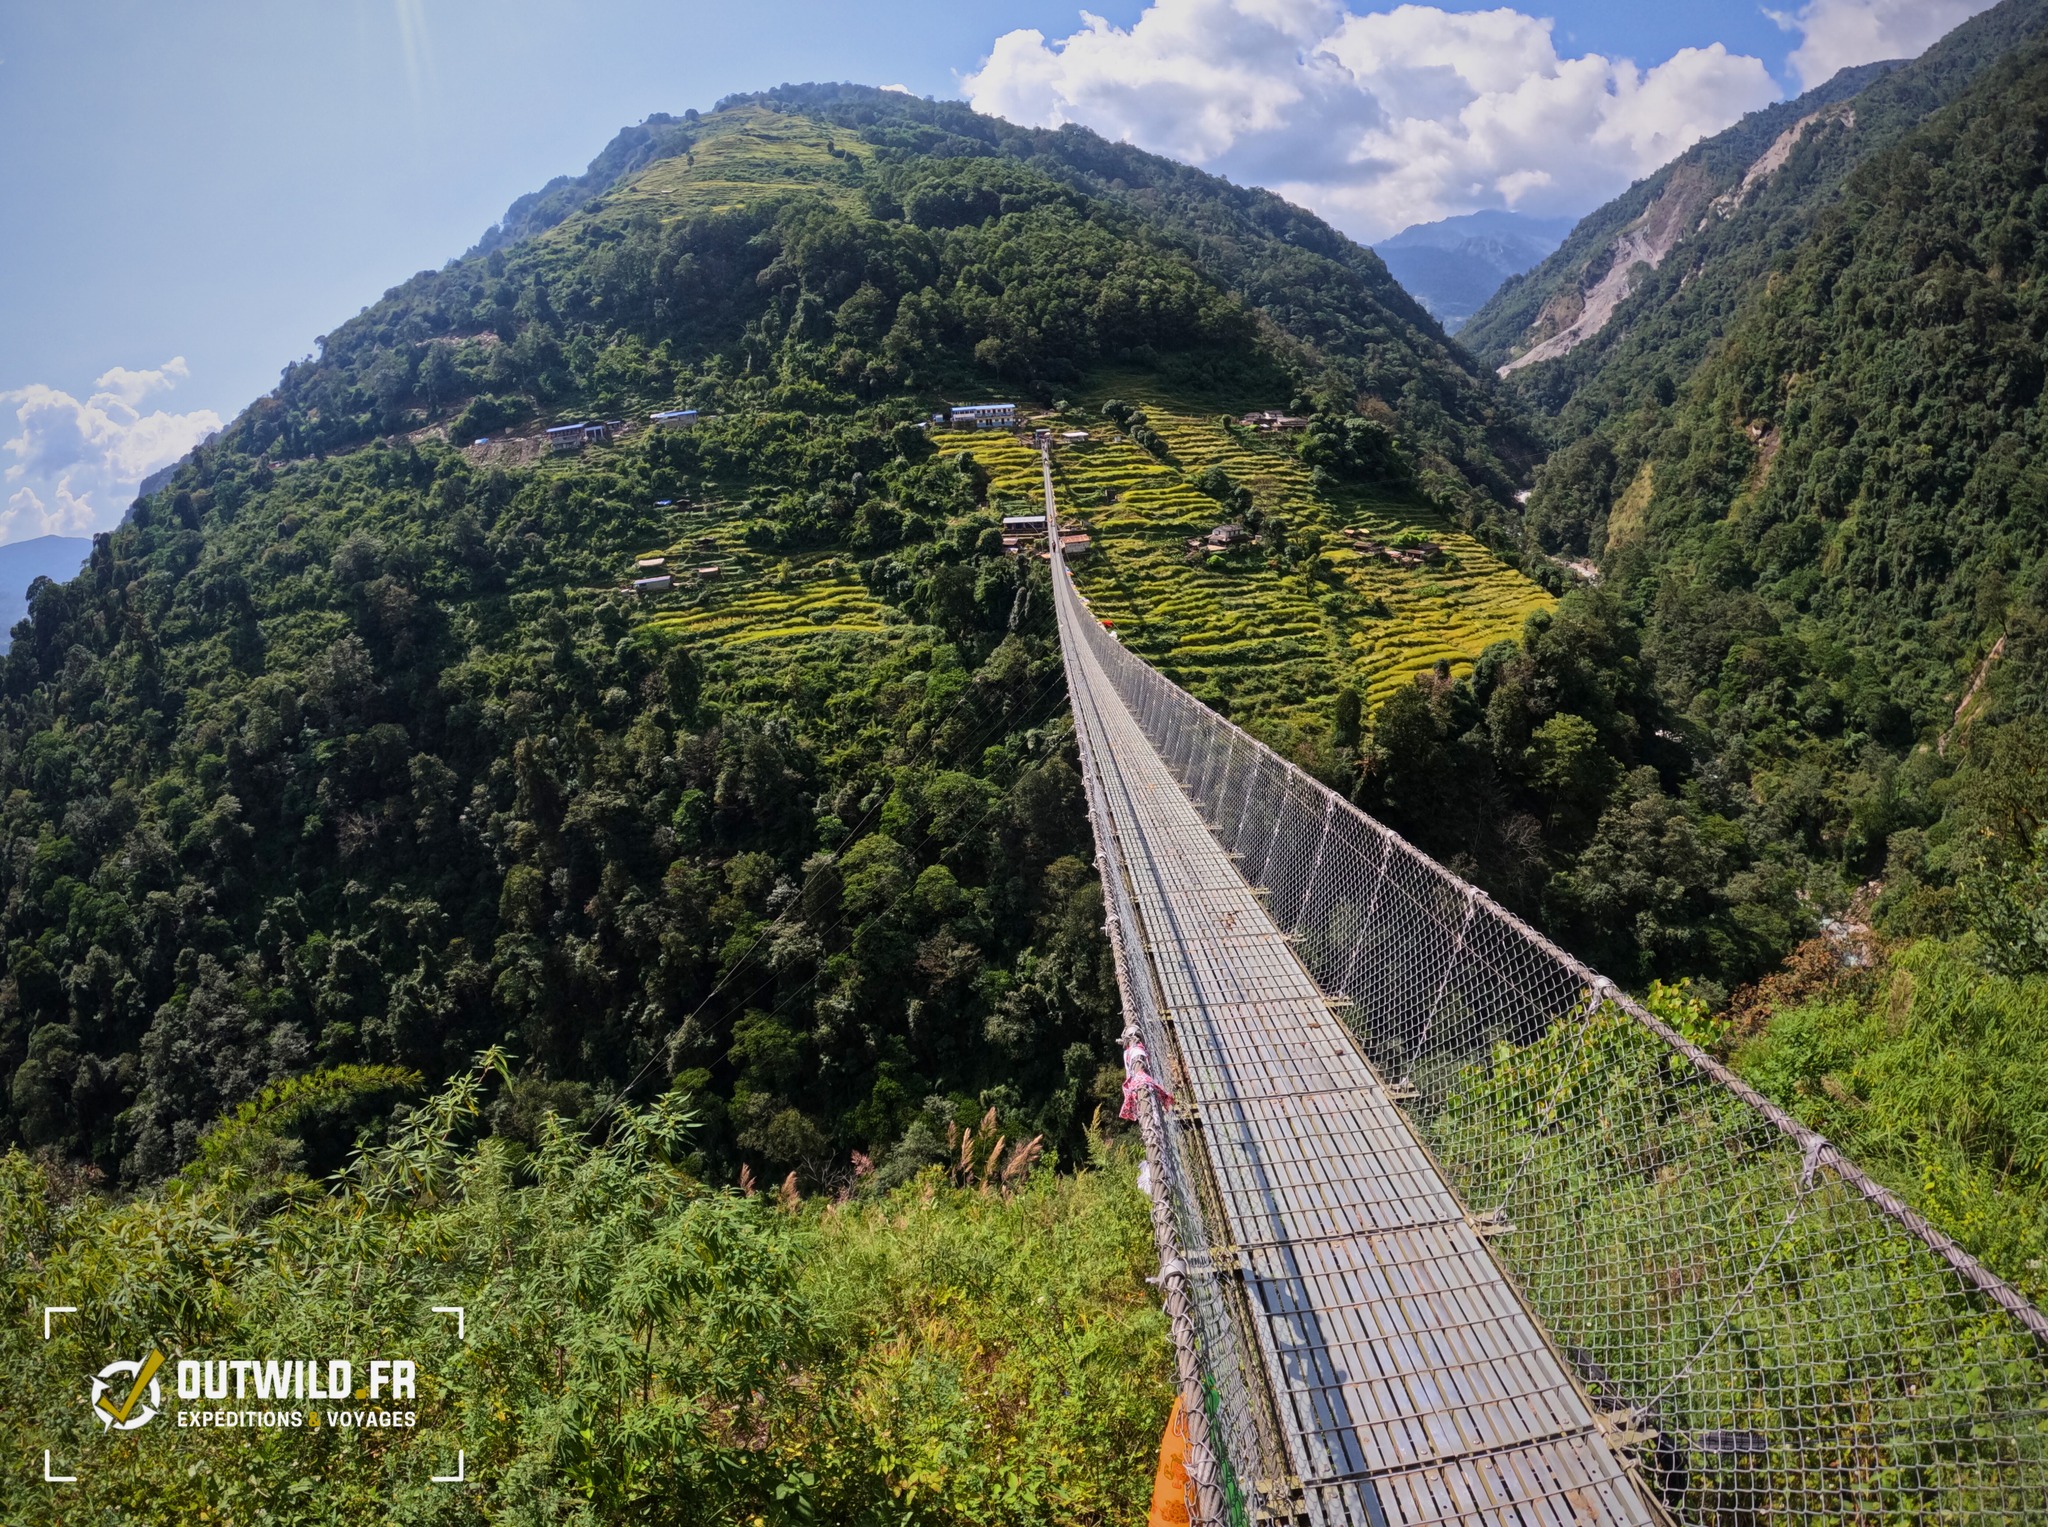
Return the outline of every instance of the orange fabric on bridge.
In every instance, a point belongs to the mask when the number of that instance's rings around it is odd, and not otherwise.
[[[1163,1435],[1147,1527],[1189,1527],[1187,1460],[1187,1440],[1182,1398],[1177,1394]]]

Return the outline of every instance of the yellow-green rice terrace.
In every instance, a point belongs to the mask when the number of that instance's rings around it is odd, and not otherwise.
[[[1399,686],[1441,661],[1460,672],[1491,642],[1517,637],[1528,615],[1552,602],[1545,591],[1412,494],[1345,487],[1318,488],[1286,437],[1259,434],[1220,415],[1133,393],[1166,449],[1163,460],[1142,449],[1092,407],[1052,416],[1056,498],[1066,528],[1091,532],[1091,550],[1072,560],[1077,583],[1097,614],[1180,683],[1269,734],[1320,733],[1327,725],[1332,695],[1346,685],[1360,691],[1369,712]],[[908,621],[871,593],[846,554],[762,552],[743,544],[744,517],[715,505],[680,510],[675,544],[660,549],[689,602],[657,612],[653,620],[741,662],[783,659],[836,638],[874,639]],[[1249,492],[1265,519],[1280,518],[1296,550],[1319,539],[1320,554],[1288,565],[1259,551],[1214,559],[1187,546],[1233,518],[1229,510],[1192,483],[1213,465]],[[1004,431],[944,435],[943,450],[970,452],[989,473],[991,504],[1004,513],[1035,513],[1041,492],[1037,447]],[[1409,565],[1374,548],[1406,537],[1436,548],[1428,564]],[[1070,431],[1086,431],[1086,441],[1060,439]]]
[[[1233,715],[1283,730],[1296,721],[1326,726],[1330,694],[1349,683],[1373,705],[1439,659],[1464,668],[1491,642],[1518,637],[1528,614],[1552,602],[1544,590],[1416,499],[1343,488],[1320,492],[1284,437],[1273,437],[1149,398],[1138,400],[1176,467],[1156,459],[1099,418],[1071,420],[1091,438],[1055,446],[1055,492],[1064,525],[1092,531],[1092,550],[1073,562],[1077,584],[1094,609],[1136,650],[1204,697],[1226,696]],[[1295,546],[1312,530],[1322,537],[1321,566],[1313,580],[1301,565],[1281,572],[1262,556],[1234,557],[1221,569],[1186,546],[1231,518],[1225,507],[1190,484],[1193,476],[1220,465],[1268,517],[1283,517]],[[1010,437],[981,436],[963,442],[991,472],[994,495],[1035,501],[1040,481],[1036,448]],[[1408,567],[1359,548],[1358,540],[1390,543],[1405,533],[1423,536],[1443,553],[1437,565]]]

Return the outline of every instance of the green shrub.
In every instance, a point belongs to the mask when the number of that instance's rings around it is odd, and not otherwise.
[[[890,1195],[840,1202],[708,1189],[684,1168],[694,1128],[681,1092],[640,1111],[612,1111],[588,1140],[543,1111],[531,1146],[479,1131],[503,1063],[488,1056],[324,1190],[259,1151],[203,1160],[173,1184],[127,1199],[98,1196],[17,1152],[0,1157],[0,1285],[11,1308],[77,1305],[44,1342],[39,1323],[15,1318],[0,1328],[9,1432],[79,1477],[61,1490],[8,1487],[9,1522],[263,1522],[293,1527],[452,1521],[611,1523],[1106,1524],[1139,1521],[1172,1389],[1165,1326],[1144,1280],[1156,1260],[1130,1149],[1097,1141],[1089,1167],[1073,1174],[985,1167],[981,1185],[952,1186],[941,1168]],[[168,1358],[408,1356],[422,1365],[416,1429],[198,1429],[165,1416],[141,1430],[103,1436],[78,1400],[81,1374],[155,1348]],[[288,1111],[282,1094],[234,1121],[245,1145]],[[459,1448],[472,1486],[453,1493],[428,1477],[451,1471]],[[465,1309],[463,1339],[435,1305]]]

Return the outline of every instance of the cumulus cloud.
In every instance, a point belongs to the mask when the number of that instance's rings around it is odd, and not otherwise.
[[[99,377],[86,400],[41,383],[0,393],[0,406],[13,406],[18,432],[0,445],[13,459],[0,474],[0,543],[47,534],[80,534],[115,524],[144,476],[178,459],[223,423],[216,412],[206,409],[179,414],[158,407],[145,414],[141,408],[153,394],[171,389],[190,375],[183,357],[175,357],[156,368],[139,370],[116,366]]]
[[[1032,29],[998,37],[985,64],[963,82],[973,106],[1009,119],[1048,127],[1070,122],[1281,192],[1362,238],[1378,238],[1413,223],[1492,206],[1543,215],[1581,214],[1705,136],[1781,95],[1763,62],[1722,47],[1688,48],[1646,70],[1623,58],[1558,55],[1549,21],[1506,8],[1460,15],[1420,4],[1357,15],[1335,0],[1155,0],[1127,30],[1084,11],[1082,30],[1054,42]]]
[[[1988,8],[1994,0],[1812,0],[1794,13],[1768,12],[1781,27],[1801,33],[1802,41],[1788,59],[1805,89],[1821,83],[1845,67],[1881,60],[1915,57],[1957,25]]]

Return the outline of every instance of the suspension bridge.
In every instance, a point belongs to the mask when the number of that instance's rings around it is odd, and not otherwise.
[[[1093,617],[1063,563],[1049,445],[1041,463],[1058,622],[1126,1023],[1126,1110],[1141,1126],[1187,1434],[1189,1516],[1195,1524],[1433,1525],[2048,1522],[2048,1317],[1841,1155],[1594,972],[1173,684]]]

